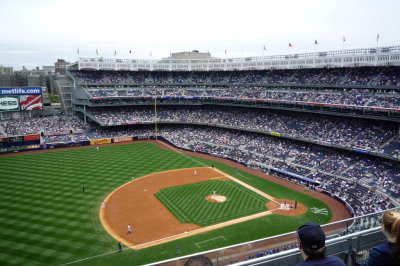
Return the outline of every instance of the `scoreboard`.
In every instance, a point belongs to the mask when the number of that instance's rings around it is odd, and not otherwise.
[[[8,111],[39,110],[43,108],[42,97],[42,87],[19,87],[17,88],[0,88],[0,111]]]

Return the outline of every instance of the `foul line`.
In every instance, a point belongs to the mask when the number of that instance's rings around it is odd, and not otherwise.
[[[85,258],[62,264],[59,264],[59,266],[67,265],[83,261],[103,256],[108,255],[110,254],[119,252],[117,249],[116,251],[112,251],[110,252],[104,253],[90,257]],[[125,247],[124,249],[126,249]]]
[[[195,243],[195,245],[199,248],[200,248],[199,244],[214,240],[222,238],[224,240],[225,240],[227,239],[223,236],[217,236],[219,237],[212,238],[204,241],[198,242]]]
[[[176,152],[177,152],[189,158],[190,159],[195,161],[201,164],[206,167],[208,167],[207,165],[200,161],[195,158],[192,157],[186,154],[185,154],[174,147],[170,145],[165,143],[158,140],[155,140],[158,142],[163,145],[168,147]]]
[[[243,186],[249,189],[266,198],[270,200],[275,202],[276,203],[280,204],[276,199],[268,194],[265,193],[251,186],[246,183],[223,172],[218,169],[213,169],[222,175]]]
[[[215,168],[210,168],[214,171],[232,180],[249,189],[266,198],[278,204],[281,204],[275,198],[241,181],[236,178],[233,177],[214,167]],[[183,153],[170,145],[165,143],[158,140],[156,140],[160,143],[166,146],[183,155],[207,167],[210,167],[205,164],[192,157],[188,156],[188,155]]]
[[[250,220],[257,218],[263,217],[274,213],[271,212],[274,210],[270,210],[266,211],[247,216],[228,221],[217,224],[216,224],[201,228],[186,232],[171,236],[161,239],[155,240],[137,245],[131,246],[129,247],[136,250],[148,247],[153,245],[156,243],[162,244],[171,240],[175,240],[183,238],[189,236],[209,231],[226,226],[231,225]]]

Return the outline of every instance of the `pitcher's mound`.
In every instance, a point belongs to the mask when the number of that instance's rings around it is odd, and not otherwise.
[[[206,200],[214,203],[218,203],[226,201],[226,197],[221,195],[215,194],[217,195],[208,195],[206,198]]]

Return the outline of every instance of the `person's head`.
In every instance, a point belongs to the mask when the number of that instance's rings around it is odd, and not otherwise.
[[[393,243],[394,245],[393,250],[393,254],[396,258],[400,259],[400,212],[394,211],[387,211],[383,214],[382,219],[382,228],[389,241]]]
[[[207,257],[202,255],[198,255],[190,258],[185,262],[184,266],[212,266],[212,264],[211,260]]]
[[[305,259],[309,257],[314,258],[324,258],[326,251],[325,242],[326,238],[325,234],[319,225],[309,222],[299,227],[297,231],[298,238],[299,242],[299,246],[300,250],[304,253]]]

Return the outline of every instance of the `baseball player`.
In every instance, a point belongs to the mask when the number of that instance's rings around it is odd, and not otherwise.
[[[128,229],[128,230],[129,235],[132,231],[131,230],[131,225],[129,223],[127,227]]]
[[[197,176],[197,169],[195,169],[194,172],[194,176]]]

